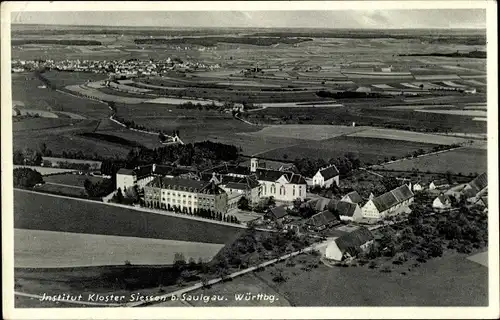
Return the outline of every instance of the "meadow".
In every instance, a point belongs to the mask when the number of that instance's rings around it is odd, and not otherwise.
[[[133,264],[148,265],[173,265],[175,253],[182,253],[186,259],[192,258],[196,261],[200,258],[205,261],[210,261],[224,245],[222,244],[212,244],[170,240],[153,239],[76,233],[45,231],[38,230],[14,229],[14,267],[19,268],[61,268],[118,265],[123,265],[126,260]]]
[[[441,153],[417,158],[404,160],[388,164],[382,165],[381,168],[385,169],[403,171],[410,171],[414,169],[426,172],[424,171],[443,173],[450,171],[454,173],[459,173],[466,174],[487,172],[487,151],[482,149],[462,148]]]
[[[179,218],[96,203],[32,193],[15,189],[14,196],[14,227],[18,229],[27,229],[66,232],[85,234],[110,235],[116,236],[187,241],[222,244],[230,241],[240,233],[242,229],[233,227]]]
[[[344,136],[318,141],[309,141],[305,143],[288,147],[279,148],[259,154],[261,157],[278,160],[282,160],[286,157],[287,159],[306,158],[322,158],[326,160],[345,156],[345,154],[350,153],[358,157],[364,163],[376,163],[380,161],[388,160],[392,157],[400,158],[417,150],[422,149],[425,151],[431,150],[433,146],[432,144],[418,142],[382,139]]]

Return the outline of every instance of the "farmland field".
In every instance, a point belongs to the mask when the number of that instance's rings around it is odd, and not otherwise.
[[[303,144],[289,147],[275,149],[258,155],[270,159],[282,160],[285,154],[288,159],[305,158],[322,158],[326,160],[339,157],[344,157],[348,152],[358,156],[361,161],[365,163],[375,163],[378,161],[384,161],[385,158],[398,157],[402,157],[419,149],[428,150],[432,149],[433,145],[428,143],[371,138],[343,136],[330,139],[317,141],[309,141]]]
[[[110,236],[76,233],[45,231],[37,230],[15,229],[14,234],[15,245],[14,252],[15,259],[14,264],[16,268],[50,268],[55,267],[59,268],[112,265],[123,265],[126,259],[133,264],[150,265],[168,265],[173,263],[175,253],[183,253],[186,259],[192,258],[196,260],[200,258],[208,262],[224,246],[221,244],[213,244],[168,240],[136,238],[132,237]]]
[[[244,135],[247,135],[264,138],[270,137],[291,138],[307,140],[322,140],[332,138],[338,136],[351,134],[364,129],[359,127],[340,126],[318,125],[272,125],[264,128],[256,132],[244,133]]]
[[[465,139],[461,138],[425,133],[407,131],[391,129],[377,128],[363,127],[367,129],[347,135],[353,137],[360,137],[375,138],[395,140],[408,141],[427,143],[436,144],[449,144],[462,143],[466,141]]]
[[[462,254],[456,254],[429,261],[404,275],[395,272],[385,273],[365,267],[351,267],[347,268],[337,267],[330,268],[322,264],[316,269],[307,272],[297,269],[285,268],[284,276],[290,278],[285,282],[276,286],[279,293],[287,298],[293,306],[484,306],[488,305],[488,269],[474,262],[470,261]],[[268,283],[272,283],[272,276],[267,270],[258,275]]]
[[[466,174],[487,172],[487,151],[481,149],[462,148],[454,150],[427,156],[411,159],[407,159],[393,163],[383,165],[382,168],[394,170],[409,171],[416,168],[422,171],[426,171],[444,173],[448,171],[455,173],[459,173]]]
[[[56,175],[44,177],[44,181],[46,182],[62,184],[83,187],[84,181],[88,179],[89,180],[93,183],[101,182],[106,179],[103,178],[91,176],[75,174],[59,174],[61,175]]]
[[[241,229],[233,227],[184,219],[129,209],[91,202],[55,197],[23,191],[15,190],[14,195],[14,227],[20,229],[27,229],[66,232],[87,234],[108,235],[131,237],[212,243],[222,244],[230,241],[239,234]]]

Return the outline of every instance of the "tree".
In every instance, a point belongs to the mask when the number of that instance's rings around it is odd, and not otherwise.
[[[118,203],[123,203],[124,198],[123,194],[120,187],[119,189],[118,187],[116,194],[112,197],[112,201]]]
[[[158,136],[160,141],[161,142],[165,142],[166,138],[166,136],[162,133],[164,132],[160,132]]]
[[[392,190],[400,186],[400,182],[394,177],[386,177],[382,178],[382,183],[383,185],[386,189],[388,191]]]
[[[184,253],[175,253],[174,256],[174,262],[173,264],[174,268],[180,271],[184,270],[186,266],[186,260],[184,255],[182,254]]]
[[[14,187],[28,188],[32,188],[34,186],[39,183],[44,183],[42,176],[38,171],[28,168],[17,168],[13,170],[13,181]]]
[[[133,202],[134,203],[138,203],[140,199],[139,196],[139,195],[136,184],[132,187],[127,188],[125,194],[126,198]]]
[[[250,210],[249,203],[248,199],[244,196],[242,196],[238,201],[238,205],[237,203],[238,209],[243,210]]]

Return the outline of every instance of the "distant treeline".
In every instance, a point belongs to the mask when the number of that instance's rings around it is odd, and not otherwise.
[[[487,57],[485,51],[471,51],[473,52],[463,53],[458,52],[448,53],[421,53],[403,54],[399,54],[399,56],[432,56],[449,57],[470,58],[479,58],[484,59]]]
[[[48,44],[63,45],[86,46],[92,46],[90,45],[97,46],[102,45],[102,43],[98,41],[92,40],[69,40],[49,39],[24,39],[20,40],[12,40],[11,43],[12,45],[16,45],[39,44]]]
[[[404,33],[389,32],[382,30],[367,31],[367,30],[358,31],[348,30],[325,30],[323,31],[301,31],[297,32],[293,31],[265,32],[255,33],[251,36],[288,37],[300,37],[323,38],[364,39],[388,38],[395,39],[417,39],[434,43],[450,43],[472,45],[486,45],[486,34],[468,34],[464,35],[460,34],[448,34],[444,35],[422,34],[412,32]]]
[[[378,93],[366,92],[345,91],[333,92],[321,90],[317,92],[316,93],[317,96],[323,98],[345,99],[356,98],[379,98],[386,97],[383,95]]]
[[[198,38],[184,37],[182,38],[175,38],[171,39],[161,38],[156,38],[134,39],[135,44],[152,44],[156,45],[163,44],[169,44],[173,45],[184,44],[200,45],[209,47],[212,46],[216,46],[219,42],[225,43],[248,44],[248,45],[267,46],[274,45],[279,43],[290,44],[294,44],[307,41],[312,41],[312,38],[299,38],[277,37],[214,37]]]

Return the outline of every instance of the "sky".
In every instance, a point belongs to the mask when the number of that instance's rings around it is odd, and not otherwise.
[[[65,12],[12,12],[12,23],[29,24],[93,25],[111,26],[152,27],[238,27],[261,28],[354,28],[371,29],[438,28],[486,28],[486,11],[482,9],[413,9],[411,10],[373,10],[297,11],[157,11],[153,12],[143,11],[139,12],[129,11],[103,11],[85,12],[81,11]]]

